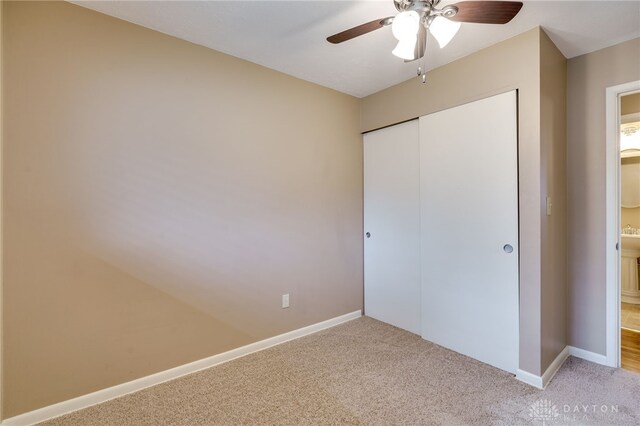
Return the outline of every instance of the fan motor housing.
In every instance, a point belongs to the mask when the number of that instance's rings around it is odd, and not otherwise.
[[[413,10],[419,13],[424,12],[428,12],[441,1],[439,0],[394,0],[394,4],[396,8],[399,12]]]
[[[410,11],[415,11],[421,16],[421,21],[424,25],[428,26],[433,19],[437,16],[442,16],[446,18],[450,18],[457,14],[458,8],[452,4],[441,9],[436,9],[435,7],[441,0],[394,0],[395,7],[399,12]]]

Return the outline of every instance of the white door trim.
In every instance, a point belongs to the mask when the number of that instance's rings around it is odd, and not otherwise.
[[[606,88],[606,365],[613,367],[620,367],[620,251],[616,249],[620,243],[620,157],[619,150],[620,106],[619,99],[622,94],[640,90],[640,80]]]

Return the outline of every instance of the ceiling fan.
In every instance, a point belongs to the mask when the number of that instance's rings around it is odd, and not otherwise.
[[[414,61],[424,56],[426,44],[427,31],[431,33],[442,48],[454,37],[462,22],[471,23],[500,24],[508,23],[522,8],[523,3],[514,1],[464,1],[438,8],[439,0],[393,0],[395,6],[399,13],[395,16],[375,20],[349,29],[328,37],[327,41],[334,44],[338,44],[386,26],[392,25],[392,32],[398,43],[392,53],[408,62]],[[420,67],[417,74],[421,74]]]

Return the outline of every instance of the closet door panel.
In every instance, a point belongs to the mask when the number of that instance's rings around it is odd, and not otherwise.
[[[519,304],[518,249],[517,99],[514,91],[425,116],[420,118],[421,190],[422,333],[423,338],[515,374],[518,367],[518,316]]]
[[[419,137],[419,122],[416,120],[364,134],[364,288],[365,314],[369,316],[420,335],[420,266]]]

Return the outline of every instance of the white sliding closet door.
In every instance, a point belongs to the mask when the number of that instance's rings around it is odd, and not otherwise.
[[[365,314],[369,316],[420,335],[420,210],[419,193],[420,189],[419,170],[419,126],[418,119],[369,133],[364,135],[364,225],[365,239],[364,248]]]
[[[518,311],[519,287],[518,272],[517,99],[514,91],[425,116],[420,118],[421,198],[422,337],[428,340],[504,370],[515,373],[518,367]]]

